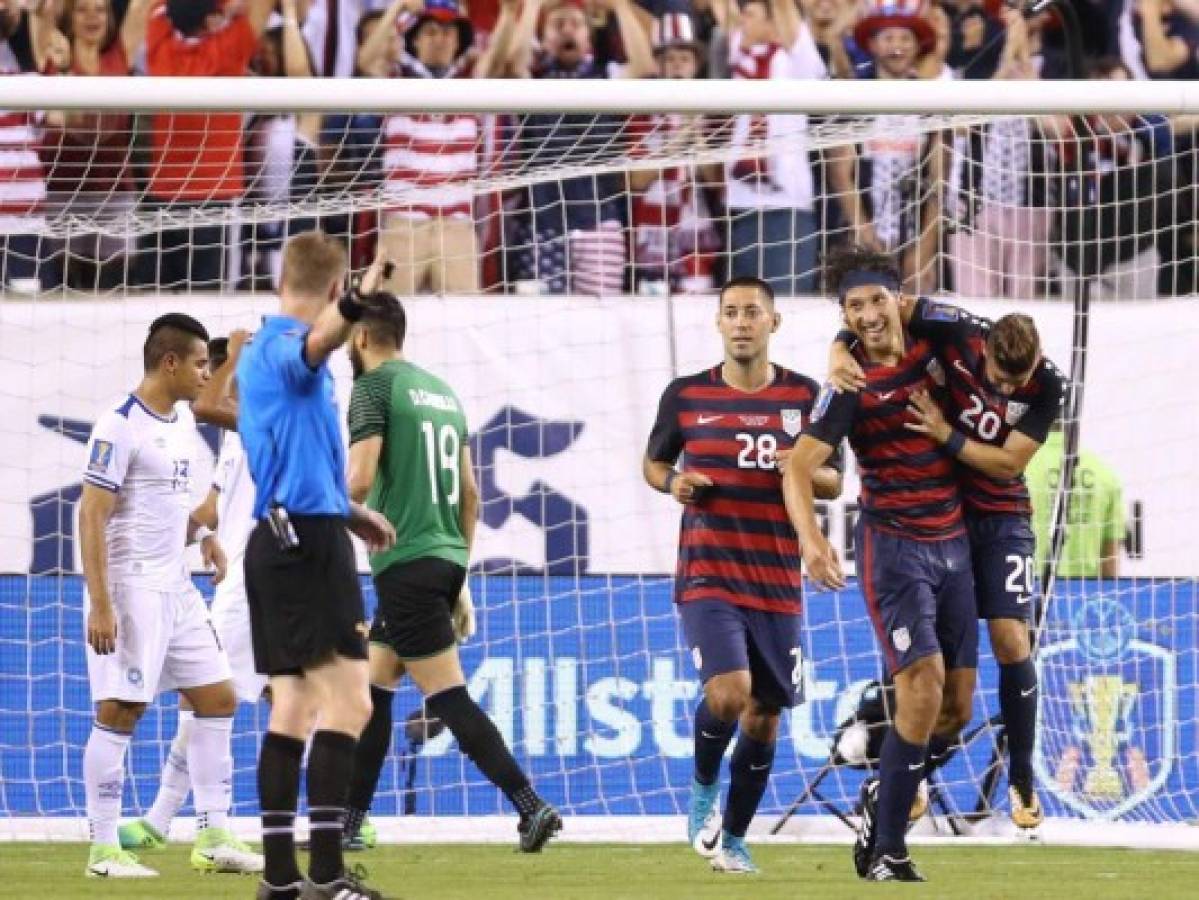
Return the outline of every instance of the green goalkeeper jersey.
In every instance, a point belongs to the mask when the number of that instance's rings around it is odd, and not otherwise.
[[[371,570],[376,575],[393,565],[424,557],[438,557],[465,567],[469,557],[460,519],[462,451],[467,435],[466,421],[456,394],[443,380],[409,362],[393,359],[360,376],[353,385],[349,411],[350,444],[379,435],[383,439],[378,468],[365,505],[384,514],[397,530],[394,548],[370,555]]]

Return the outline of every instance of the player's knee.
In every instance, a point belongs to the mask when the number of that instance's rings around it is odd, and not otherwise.
[[[781,714],[781,710],[777,707],[756,703],[742,715],[740,723],[741,731],[752,739],[761,743],[774,743],[777,737]]]
[[[96,721],[107,728],[124,732],[132,732],[145,711],[147,704],[110,699],[99,702],[97,709]]]
[[[970,722],[972,715],[972,698],[969,694],[965,696],[948,696],[944,698],[942,709],[937,722],[937,733],[946,736],[955,735],[961,732]]]
[[[751,708],[752,700],[748,673],[735,672],[714,676],[704,685],[705,701],[709,710],[714,716],[722,721],[731,723],[739,720],[745,712]]]
[[[1000,619],[989,622],[989,633],[994,655],[999,664],[1008,665],[1021,662],[1028,658],[1031,652],[1031,647],[1028,626],[1023,621],[1008,619]]]
[[[236,693],[230,681],[211,686],[201,696],[193,698],[192,706],[199,715],[207,717],[222,717],[233,716],[236,711],[237,702]]]

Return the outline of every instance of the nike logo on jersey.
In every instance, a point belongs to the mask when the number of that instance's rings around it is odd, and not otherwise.
[[[908,764],[909,771],[916,771],[924,769],[925,763],[921,761],[920,763]]]
[[[1031,595],[1024,595],[1017,597],[1015,602],[1019,605],[1023,605],[1029,603],[1032,599]]]
[[[1037,690],[1037,686],[1035,685],[1026,690],[1021,690],[1021,696],[1026,698],[1034,694]]]
[[[707,416],[701,415],[697,417],[697,425],[706,425],[718,421],[725,417],[722,415]]]
[[[710,734],[705,731],[701,729],[701,736],[707,739],[714,740],[718,739],[722,736],[718,735]]]
[[[877,395],[879,399],[885,402],[889,400],[896,392],[893,390],[884,393],[880,391]]]

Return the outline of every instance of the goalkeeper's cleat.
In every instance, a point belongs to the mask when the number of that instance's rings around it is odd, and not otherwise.
[[[546,843],[562,829],[562,821],[560,815],[554,807],[547,804],[541,806],[536,812],[520,821],[518,828],[520,837],[519,848],[521,852],[532,853],[540,852]]]
[[[192,868],[203,873],[260,874],[264,868],[264,859],[262,855],[252,851],[248,845],[238,839],[226,829],[206,828],[198,833],[190,858]]]
[[[860,878],[866,878],[870,868],[870,864],[873,854],[876,835],[876,818],[878,795],[878,779],[872,776],[863,782],[859,793],[860,821],[857,835],[853,849],[853,858],[855,870]]]
[[[299,881],[279,887],[273,886],[264,880],[259,882],[256,892],[255,900],[299,900],[303,886],[303,882]]]
[[[377,845],[378,835],[377,828],[367,816],[363,821],[358,831],[358,838],[360,839],[363,849],[374,849]]]
[[[889,881],[906,882],[924,882],[928,880],[916,869],[909,856],[900,856],[880,854],[870,865],[865,879],[872,882],[885,882]]]
[[[720,837],[720,848],[718,852],[711,860],[712,871],[734,874],[756,874],[760,871],[752,860],[743,837],[738,837],[725,832]]]
[[[919,785],[909,813],[909,822],[914,822],[921,818],[927,812],[929,804],[929,790],[927,780],[922,780]]]
[[[85,873],[87,877],[102,878],[143,878],[158,877],[158,872],[140,863],[135,855],[114,845],[92,845],[89,852],[89,858]]]
[[[1027,830],[1039,827],[1044,822],[1044,813],[1037,794],[1031,785],[1025,786],[1012,785],[1009,789],[1009,796],[1012,822],[1019,828]]]
[[[719,853],[721,844],[721,824],[719,812],[719,783],[715,782],[711,785],[704,785],[693,779],[688,822],[688,840],[698,854],[709,859]]]
[[[386,900],[380,891],[365,885],[366,871],[361,865],[353,868],[345,870],[341,877],[327,884],[318,884],[306,879],[303,883],[299,896],[301,900]]]

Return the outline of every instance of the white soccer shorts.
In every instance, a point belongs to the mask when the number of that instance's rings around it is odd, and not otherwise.
[[[122,583],[112,585],[111,593],[117,627],[116,651],[100,656],[88,644],[86,652],[92,702],[110,699],[141,703],[151,703],[158,693],[222,682],[231,678],[230,666],[220,644],[201,594],[192,586],[176,591],[148,590],[135,584]],[[86,643],[86,615],[91,602],[85,599],[84,624]]]
[[[260,699],[268,681],[267,676],[256,671],[251,636],[251,629],[244,577],[240,567],[231,566],[226,578],[215,588],[211,610],[213,624],[230,664],[236,696],[240,702],[255,703]]]

